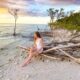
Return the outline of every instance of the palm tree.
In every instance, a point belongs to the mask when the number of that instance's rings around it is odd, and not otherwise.
[[[13,17],[14,15],[15,23],[13,35],[14,36],[16,36],[16,25],[18,17],[18,13],[19,9],[8,9],[8,11]]]

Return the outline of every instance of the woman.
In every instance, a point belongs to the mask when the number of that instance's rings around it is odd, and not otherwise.
[[[22,65],[22,67],[23,67],[30,63],[30,62],[33,56],[34,57],[36,55],[37,55],[43,52],[43,48],[44,44],[43,46],[43,41],[41,36],[39,32],[35,32],[34,35],[34,46],[30,48],[29,55],[27,59],[26,59]]]

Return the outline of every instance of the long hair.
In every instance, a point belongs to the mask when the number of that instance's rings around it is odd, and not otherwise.
[[[35,33],[39,39],[40,37],[41,39],[41,36],[39,32],[35,32]]]
[[[38,31],[33,34],[36,34],[38,38],[41,38],[41,36],[39,32]],[[36,40],[35,37],[34,40]]]

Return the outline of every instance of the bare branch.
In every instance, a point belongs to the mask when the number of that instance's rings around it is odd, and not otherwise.
[[[8,11],[11,15],[15,16],[14,15],[11,9],[8,9]]]
[[[15,23],[14,31],[13,35],[15,36],[16,34],[16,26],[17,22],[18,14],[19,9],[8,9],[8,11],[13,17],[14,15]]]

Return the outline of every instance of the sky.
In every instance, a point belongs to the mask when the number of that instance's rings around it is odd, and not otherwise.
[[[13,23],[14,21],[14,20],[13,16],[8,13],[8,10],[13,9],[19,9],[18,15],[19,17],[17,21],[17,23],[21,23],[32,24],[46,24],[48,23],[50,19],[48,15],[47,11],[49,8],[53,8],[57,9],[64,8],[66,12],[67,11],[74,10],[79,11],[80,9],[80,0],[0,0],[0,23]]]

